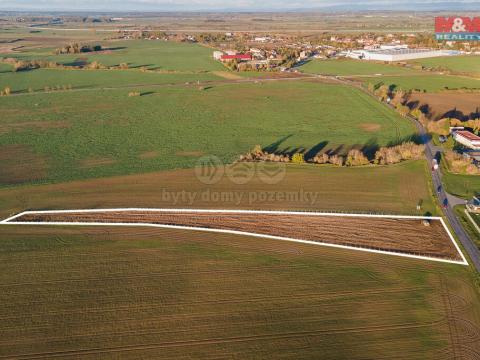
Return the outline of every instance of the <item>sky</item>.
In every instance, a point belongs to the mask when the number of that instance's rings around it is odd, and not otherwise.
[[[480,0],[460,0],[456,1],[434,0],[405,0],[401,2],[386,0],[338,0],[334,1],[330,0],[236,0],[80,0],[0,0],[0,9],[7,10],[88,10],[129,11],[135,10],[142,11],[223,11],[227,10],[236,11],[248,11],[253,10],[274,11],[304,9],[338,7],[348,10],[350,5],[356,9],[389,9],[390,6],[398,8],[399,4],[404,9],[414,9],[419,5],[428,5],[429,9],[434,10],[437,6],[439,11],[457,5],[477,6],[480,11]]]

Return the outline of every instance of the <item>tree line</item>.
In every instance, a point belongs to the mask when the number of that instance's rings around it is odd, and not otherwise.
[[[255,161],[304,163],[323,164],[329,164],[337,166],[349,166],[347,167],[370,165],[388,165],[398,163],[407,160],[418,160],[423,158],[425,148],[423,144],[417,144],[411,141],[409,141],[393,146],[381,147],[377,150],[371,159],[363,150],[357,149],[350,149],[346,155],[325,152],[317,155],[310,159],[305,159],[304,153],[298,152],[291,155],[285,154],[270,153],[266,151],[258,144],[251,150],[245,154],[240,155],[238,160],[244,162]]]

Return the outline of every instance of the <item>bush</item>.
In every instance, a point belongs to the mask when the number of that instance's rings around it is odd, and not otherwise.
[[[317,155],[313,158],[313,162],[319,164],[324,164],[329,163],[330,158],[328,154],[324,153],[322,154]]]
[[[300,153],[295,153],[292,158],[292,162],[295,163],[305,163],[304,154]]]
[[[447,118],[445,118],[437,121],[432,121],[428,122],[427,126],[427,130],[432,133],[434,133],[438,135],[441,135],[448,136],[450,132],[449,126],[450,128],[451,119]]]
[[[403,105],[399,103],[399,104],[396,105],[396,109],[399,114],[403,116],[406,116],[409,112],[410,110],[408,106],[404,105]]]
[[[336,155],[332,155],[329,160],[330,163],[337,166],[343,166],[344,164],[344,158],[342,156]]]
[[[353,149],[348,152],[347,157],[345,164],[347,166],[359,166],[369,164],[370,162],[366,156],[361,151],[356,149]]]
[[[101,63],[97,61],[94,61],[87,66],[91,69],[95,69],[94,70],[100,69],[105,69],[105,66],[101,64]]]

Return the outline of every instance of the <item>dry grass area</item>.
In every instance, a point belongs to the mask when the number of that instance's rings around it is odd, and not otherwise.
[[[11,185],[23,183],[27,181],[40,180],[45,177],[48,166],[46,158],[33,152],[28,146],[20,145],[0,145],[0,185]]]
[[[285,242],[241,236],[146,228],[76,228],[21,226],[0,226],[0,359],[42,359],[60,358],[103,359],[210,359],[214,358],[371,359],[425,360],[477,359],[480,342],[480,299],[469,270],[465,267]]]
[[[313,166],[287,166],[285,178],[277,184],[270,185],[263,182],[255,175],[247,184],[235,184],[226,176],[214,185],[205,185],[197,179],[193,170],[179,170],[79,181],[57,184],[0,189],[0,219],[29,209],[116,208],[134,207],[141,208],[207,208],[243,209],[339,211],[352,212],[373,212],[393,214],[397,213],[410,215],[415,214],[436,213],[427,185],[425,173],[427,169],[423,160],[382,167],[344,168]],[[421,211],[417,213],[416,206],[421,198],[423,202]]]
[[[226,71],[214,71],[213,74],[225,79],[232,80],[238,80],[242,79],[242,77],[232,72]]]
[[[106,212],[38,213],[30,213],[21,216],[12,221],[29,222],[72,222],[157,224],[172,225],[240,231],[268,235],[279,236],[325,243],[396,252],[456,260],[462,260],[460,255],[449,238],[440,221],[432,220],[428,226],[424,225],[421,220],[382,218],[377,218],[330,216],[311,216],[291,214],[205,213],[141,211],[127,211],[117,212]]]
[[[368,132],[376,132],[380,130],[381,129],[381,125],[372,123],[363,123],[362,125],[361,123],[359,127],[363,130],[367,131]]]
[[[416,93],[412,94],[409,100],[411,102],[418,102],[419,106],[428,105],[432,114],[431,118],[436,120],[447,117],[451,117],[460,118],[464,117],[469,118],[476,118],[476,115],[471,114],[477,114],[480,109],[480,93],[458,93],[444,92],[442,93]]]

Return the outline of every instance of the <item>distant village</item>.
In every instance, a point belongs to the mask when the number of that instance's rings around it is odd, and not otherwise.
[[[364,60],[398,62],[423,58],[442,56],[453,56],[463,54],[480,54],[480,45],[473,42],[438,42],[429,34],[392,34],[380,35],[372,33],[358,34],[352,35],[326,34],[304,36],[273,34],[233,33],[235,32],[190,34],[184,33],[166,33],[147,29],[142,31],[122,31],[117,38],[125,39],[140,38],[151,40],[188,42],[199,43],[212,48],[213,57],[233,70],[246,71],[296,71],[295,68],[312,59],[350,58]]]

